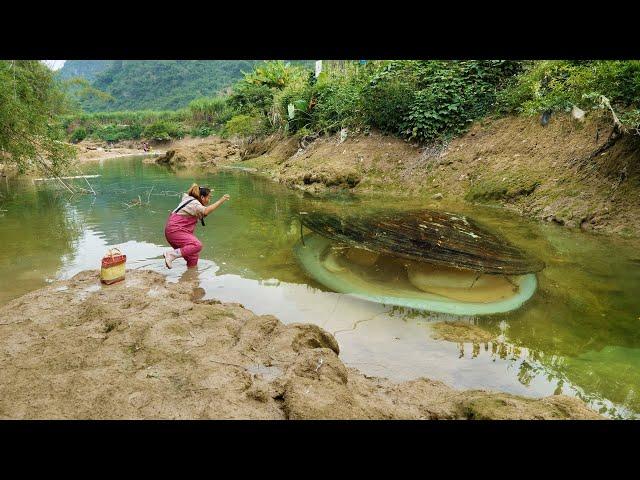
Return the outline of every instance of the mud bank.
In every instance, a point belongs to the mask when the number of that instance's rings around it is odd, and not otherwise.
[[[446,202],[463,202],[498,204],[522,215],[585,230],[614,233],[629,237],[640,237],[640,137],[627,135],[612,143],[608,141],[612,129],[610,117],[593,114],[583,123],[577,123],[567,114],[553,115],[548,126],[541,126],[536,118],[511,117],[481,121],[474,124],[467,134],[453,140],[443,148],[420,148],[397,138],[376,133],[368,135],[351,135],[342,143],[337,136],[320,138],[307,145],[292,137],[274,141],[274,137],[265,140],[267,151],[242,162],[275,180],[296,188],[316,192],[332,189],[349,189],[355,191],[382,191]]]
[[[600,419],[579,400],[563,396],[529,399],[508,394],[479,391],[457,391],[439,382],[423,379],[394,384],[385,379],[368,377],[344,365],[338,357],[339,349],[334,337],[313,324],[282,324],[275,316],[257,316],[240,305],[198,300],[204,295],[194,282],[167,283],[162,275],[148,271],[131,271],[124,282],[102,288],[94,271],[85,271],[66,281],[60,281],[19,298],[0,309],[0,351],[3,367],[0,371],[0,418],[131,418],[193,419],[202,418],[306,419],[340,418],[349,419]]]
[[[216,136],[211,136],[204,138],[187,138],[173,142],[165,147],[165,151],[158,157],[151,160],[156,163],[174,166],[180,166],[201,165],[214,167],[220,163],[238,162],[240,159],[238,152],[238,147],[232,143]]]
[[[143,150],[141,142],[128,141],[126,142],[119,142],[115,144],[108,144],[107,142],[87,141],[83,141],[75,145],[76,151],[76,160],[81,163],[124,157],[124,156],[143,155],[148,154]],[[153,153],[161,154],[159,152],[150,152]]]
[[[86,140],[75,145],[77,153],[77,159],[80,163],[137,155],[149,155],[148,162],[182,166],[196,165],[215,166],[217,161],[236,161],[240,160],[237,147],[232,143],[217,136],[212,136],[204,138],[188,137],[178,140],[164,142],[150,141],[151,150],[147,153],[143,149],[142,141],[123,141],[110,144],[105,142]]]

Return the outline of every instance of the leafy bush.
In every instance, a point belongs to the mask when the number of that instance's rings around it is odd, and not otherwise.
[[[75,129],[71,135],[70,140],[73,143],[78,143],[85,139],[88,135],[87,131],[84,127],[80,127]]]
[[[231,107],[241,114],[254,115],[263,115],[267,117],[274,114],[274,107],[278,114],[277,104],[274,100],[278,93],[291,85],[298,85],[308,77],[308,71],[298,65],[290,65],[280,61],[267,62],[250,72],[244,74],[244,78],[235,84],[229,102]]]
[[[190,131],[190,135],[194,137],[207,137],[213,134],[213,131],[211,127],[205,124],[194,128]]]
[[[144,135],[146,138],[163,141],[167,140],[183,138],[185,134],[183,128],[179,123],[165,120],[158,120],[144,128]]]
[[[311,113],[313,109],[313,89],[309,82],[305,79],[301,77],[275,94],[273,98],[273,104],[269,116],[270,123],[273,128],[283,127],[290,132],[294,132],[308,125],[312,122]]]
[[[596,107],[600,95],[604,95],[614,104],[624,108],[640,104],[640,61],[546,61],[534,62],[505,89],[499,94],[499,107],[502,112],[512,112],[532,115],[547,111],[568,111],[575,105],[585,108]]]
[[[193,122],[198,123],[221,124],[226,122],[230,118],[231,110],[227,103],[227,99],[223,97],[216,97],[210,98],[205,97],[192,101],[189,105],[188,109],[190,113],[190,120]]]
[[[302,129],[330,133],[344,127],[372,126],[416,140],[427,142],[462,132],[472,120],[487,113],[494,108],[497,93],[520,68],[520,63],[511,61],[389,61],[370,62],[363,66],[354,62],[342,61],[340,68],[329,68],[315,79],[312,73],[299,67],[286,66],[281,62],[268,62],[265,67],[257,68],[234,86],[230,104],[241,114],[265,119],[271,129],[283,128],[291,133]]]
[[[240,81],[236,84],[230,99],[230,104],[235,111],[245,114],[260,114],[267,115],[272,102],[273,92],[267,85],[256,85],[252,83]]]
[[[637,135],[640,135],[640,109],[634,109],[623,113],[619,118],[623,125],[625,125],[630,132]]]
[[[504,61],[395,61],[383,64],[372,76],[369,88],[365,90],[367,119],[372,125],[424,142],[430,142],[462,132],[470,122],[493,109],[497,92],[519,68],[518,62]]]
[[[139,125],[129,125],[109,124],[97,128],[93,135],[101,140],[108,142],[116,142],[126,140],[139,139],[142,133],[142,127]]]
[[[258,117],[242,114],[234,116],[226,123],[223,132],[224,137],[241,136],[248,137],[255,136],[263,132],[263,127],[261,119]]]
[[[363,106],[366,97],[363,95],[364,83],[357,73],[352,73],[345,75],[329,75],[319,78],[315,86],[315,94],[317,101],[314,112],[315,129],[329,132],[334,131],[343,127],[359,125],[363,123],[365,118]]]
[[[400,134],[404,117],[409,110],[414,94],[414,90],[411,84],[397,78],[393,78],[386,82],[376,83],[372,84],[368,89],[368,101],[363,102],[363,107],[366,120],[367,123],[389,133]]]

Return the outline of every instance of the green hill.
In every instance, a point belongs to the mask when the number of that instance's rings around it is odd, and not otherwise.
[[[63,80],[66,80],[75,77],[80,77],[92,82],[98,74],[104,71],[112,65],[113,61],[111,60],[67,60],[58,73],[58,77]]]
[[[70,66],[68,61],[60,72],[61,78],[70,78],[74,73],[89,80],[92,86],[112,96],[111,100],[107,101],[94,97],[82,99],[79,103],[86,112],[134,110],[172,110],[187,106],[191,100],[205,96],[213,96],[222,92],[242,77],[242,72],[249,72],[260,60],[213,60],[209,61],[179,60],[114,60],[110,61],[72,61]]]

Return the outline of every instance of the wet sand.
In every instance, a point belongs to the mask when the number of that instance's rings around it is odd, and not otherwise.
[[[127,273],[126,281],[105,287],[99,283],[97,271],[84,271],[68,280],[56,282],[14,300],[0,309],[0,353],[4,362],[0,374],[0,418],[167,419],[223,418],[292,419],[591,419],[602,418],[577,399],[559,395],[539,399],[475,390],[460,391],[426,378],[398,383],[365,375],[342,364],[336,339],[318,326],[307,324],[284,324],[272,315],[259,316],[237,304],[202,299],[205,291],[198,287],[197,277],[167,284],[165,276],[146,269]]]

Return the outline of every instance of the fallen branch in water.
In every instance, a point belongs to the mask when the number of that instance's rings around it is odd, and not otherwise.
[[[94,196],[96,196],[96,193],[92,186],[89,182],[87,178],[88,177],[90,177],[86,175],[81,175],[82,179],[83,177],[85,181],[91,190]],[[82,173],[79,168],[77,168],[78,172],[78,173]]]
[[[133,206],[139,206],[143,205],[143,203],[139,195],[137,199],[133,199],[132,201],[128,203],[125,203],[123,204],[129,208]]]
[[[50,169],[42,159],[38,158],[35,160],[40,164],[43,169],[53,175],[53,178],[58,180],[67,190],[73,194],[75,193],[65,182]]]
[[[65,179],[92,178],[100,177],[102,175],[79,175],[77,176],[53,177],[49,177],[39,178],[33,179],[34,183],[36,181],[44,181],[61,179]]]

